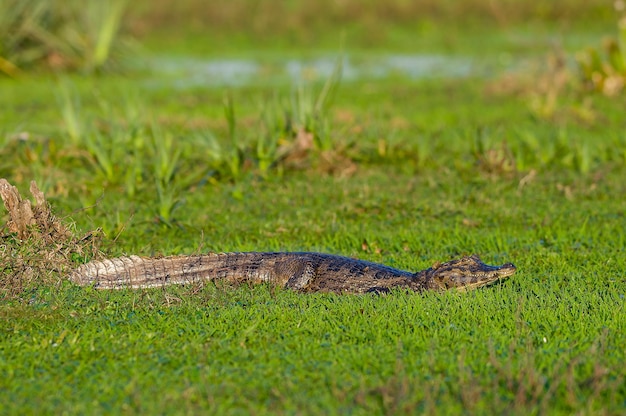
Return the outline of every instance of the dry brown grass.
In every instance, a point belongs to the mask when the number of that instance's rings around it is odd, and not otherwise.
[[[23,199],[18,190],[5,179],[0,179],[0,195],[8,212],[9,218],[2,228],[0,248],[0,263],[2,268],[0,274],[0,299],[19,298],[25,291],[40,284],[59,284],[69,269],[82,260],[99,256],[99,233],[95,231],[79,237],[58,218],[53,213],[43,194],[34,181],[31,182],[30,190],[35,202],[34,206],[29,199]]]

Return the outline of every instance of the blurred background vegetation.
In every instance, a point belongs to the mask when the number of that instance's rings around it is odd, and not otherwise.
[[[125,4],[122,0],[84,2],[75,0],[62,1],[56,0],[1,0],[0,6],[0,71],[11,76],[17,76],[21,71],[41,67],[46,67],[53,70],[72,70],[79,69],[89,71],[99,70],[119,58],[119,54],[123,49],[123,43],[118,33],[124,17]]]
[[[471,169],[478,167],[492,175],[524,175],[536,169],[563,168],[587,174],[604,164],[626,162],[621,130],[607,127],[622,120],[621,111],[606,103],[623,93],[626,76],[626,24],[624,0],[554,0],[547,3],[523,0],[432,0],[414,1],[330,0],[308,1],[191,0],[165,1],[0,0],[0,67],[5,113],[0,115],[3,128],[1,155],[12,155],[0,162],[0,174],[20,180],[35,176],[47,192],[54,182],[58,194],[75,192],[83,207],[94,203],[102,188],[114,187],[130,199],[157,195],[158,218],[169,223],[184,194],[204,183],[238,183],[249,177],[267,177],[294,170],[350,176],[359,165],[391,165],[411,169],[453,166]],[[251,61],[266,53],[286,59],[321,51],[335,60],[341,53],[374,56],[397,53],[413,56],[430,53],[469,56],[472,63],[487,61],[505,62],[485,71],[429,83],[392,72],[378,85],[364,79],[356,83],[343,82],[340,59],[333,71],[297,82],[287,77],[280,85],[262,81],[260,85],[212,85],[208,76],[184,88],[167,82],[154,56],[175,56],[202,58],[198,64],[239,55]],[[580,126],[603,131],[592,135],[579,135]],[[184,68],[173,76],[182,81],[191,75]],[[331,108],[341,83],[340,108]],[[271,71],[264,61],[258,71]],[[69,187],[78,178],[85,184]],[[12,78],[30,81],[12,83]]]
[[[208,2],[197,0],[111,1],[45,0],[0,0],[0,71],[13,77],[23,70],[45,67],[55,70],[97,71],[114,65],[128,46],[129,39],[134,38],[157,47],[168,41],[174,43],[191,36],[205,35],[206,48],[217,50],[242,42],[248,46],[270,41],[280,45],[317,47],[338,42],[339,35],[347,35],[352,46],[383,47],[420,44],[420,32],[466,33],[470,30],[496,30],[519,26],[548,24],[553,30],[585,25],[590,30],[608,27],[615,22],[615,8],[624,8],[619,0],[614,5],[604,0],[554,0],[547,2],[516,0],[493,1],[489,0],[424,0],[420,1],[394,0],[382,2],[370,0],[269,1],[219,0]]]
[[[520,0],[504,0],[496,2],[487,0],[423,0],[419,1],[397,0],[382,2],[371,0],[322,0],[313,2],[305,0],[255,2],[247,0],[217,0],[210,3],[196,0],[186,0],[175,2],[164,0],[157,0],[150,2],[142,1],[134,2],[130,10],[136,16],[145,21],[147,26],[179,24],[183,22],[190,22],[201,27],[209,27],[221,30],[240,30],[247,28],[257,33],[298,29],[307,27],[315,29],[371,20],[381,24],[411,24],[418,20],[427,20],[431,19],[452,22],[482,23],[489,21],[500,24],[520,23],[530,20],[597,20],[600,16],[608,17],[607,2],[600,0],[555,0],[543,3]]]
[[[338,25],[355,24],[366,25],[370,23],[379,28],[389,25],[405,24],[410,25],[420,21],[432,20],[451,23],[471,25],[489,23],[506,26],[512,24],[546,20],[563,22],[582,21],[594,21],[611,18],[611,4],[604,0],[555,0],[548,2],[535,2],[523,0],[502,0],[497,2],[489,0],[422,0],[418,1],[394,0],[383,2],[372,0],[325,0],[313,1],[301,0],[256,2],[247,0],[218,0],[210,2],[195,0],[185,0],[173,2],[167,0],[135,1],[129,9],[130,14],[141,22],[144,30],[190,24],[198,28],[220,31],[249,31],[258,35],[284,33],[294,31],[314,31],[332,28]]]

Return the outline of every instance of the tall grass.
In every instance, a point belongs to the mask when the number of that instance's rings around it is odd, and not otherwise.
[[[172,223],[174,210],[181,202],[181,195],[184,190],[208,178],[237,182],[250,174],[267,178],[286,159],[297,153],[305,158],[310,158],[318,151],[331,149],[330,121],[327,102],[332,86],[337,80],[333,77],[317,95],[308,87],[299,87],[295,101],[275,99],[270,106],[262,105],[265,110],[258,122],[259,130],[243,130],[236,115],[236,104],[228,94],[224,100],[224,121],[227,127],[226,135],[220,138],[212,131],[205,130],[193,132],[164,129],[152,120],[150,114],[128,115],[136,114],[138,106],[122,96],[116,106],[97,97],[97,112],[84,110],[82,101],[69,85],[62,85],[59,102],[67,140],[77,151],[70,154],[79,155],[83,165],[89,172],[95,189],[112,186],[122,186],[128,196],[132,198],[152,188],[157,198],[156,215],[165,223]],[[304,147],[295,141],[304,134],[318,139]],[[121,114],[113,109],[126,107]],[[266,108],[273,108],[270,116]]]
[[[531,171],[564,170],[587,174],[608,163],[622,165],[626,162],[626,134],[617,130],[608,137],[592,139],[575,125],[555,127],[539,123],[506,129],[494,127],[450,128],[443,133],[422,131],[415,135],[408,131],[387,132],[373,129],[356,142],[340,133],[346,129],[332,117],[332,91],[338,88],[338,74],[317,90],[312,86],[302,86],[285,95],[275,94],[260,100],[256,120],[243,122],[238,116],[236,99],[227,94],[223,102],[223,134],[205,128],[195,129],[161,126],[148,111],[142,110],[147,105],[122,93],[115,102],[96,96],[96,106],[87,106],[70,84],[62,86],[59,95],[60,112],[65,125],[64,140],[52,137],[48,146],[33,140],[8,140],[3,154],[15,154],[11,164],[1,164],[3,170],[36,173],[40,178],[52,171],[66,171],[69,176],[78,169],[89,179],[86,191],[78,194],[84,205],[92,205],[106,187],[119,188],[130,200],[150,198],[156,218],[170,224],[176,220],[175,212],[188,190],[207,183],[238,183],[251,176],[265,179],[298,170],[321,173],[341,171],[341,165],[388,165],[403,171],[437,169],[451,166],[463,170],[479,170],[491,175],[524,175]],[[330,168],[322,163],[334,164]]]

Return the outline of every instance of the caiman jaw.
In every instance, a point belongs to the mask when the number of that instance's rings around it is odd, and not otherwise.
[[[494,266],[488,265],[482,262],[477,254],[460,259],[441,264],[436,264],[431,268],[425,271],[425,277],[429,282],[429,286],[434,289],[442,290],[455,289],[459,291],[465,291],[492,284],[501,279],[507,278],[515,273],[516,268],[512,263],[508,263],[501,266]]]

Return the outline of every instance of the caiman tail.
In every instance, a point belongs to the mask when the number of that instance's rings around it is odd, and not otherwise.
[[[262,273],[258,273],[259,263],[258,253],[211,253],[200,255],[187,255],[150,258],[133,255],[90,262],[79,267],[71,274],[70,281],[82,286],[92,286],[98,289],[148,288],[168,285],[197,283],[215,279],[223,279],[229,283],[235,283],[250,280],[259,283],[272,280],[272,276]]]

